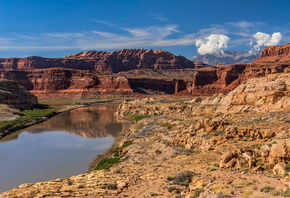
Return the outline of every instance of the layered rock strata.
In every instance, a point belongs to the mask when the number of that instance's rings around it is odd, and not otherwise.
[[[124,49],[119,51],[114,51],[109,53],[101,51],[88,51],[75,54],[71,55],[61,58],[48,58],[38,57],[34,56],[25,58],[4,58],[0,59],[0,69],[18,69],[22,70],[33,69],[42,69],[58,67],[83,70],[90,70],[97,71],[103,73],[116,73],[121,71],[125,71],[135,69],[140,69],[144,68],[153,69],[171,69],[194,68],[194,63],[182,56],[176,56],[169,52],[161,50],[130,49]]]
[[[24,87],[20,86],[17,82],[3,79],[0,79],[0,103],[9,105],[15,108],[22,109],[28,109],[32,108],[35,104],[38,104],[38,100],[36,96],[27,91]]]
[[[289,64],[290,58],[290,43],[287,44],[278,46],[272,46],[264,48],[260,57],[255,60],[254,63],[267,63],[280,62],[284,62]]]
[[[229,113],[236,112],[270,111],[290,111],[290,73],[284,73],[282,74],[272,74],[262,78],[256,78],[250,79],[240,85],[235,89],[222,98],[216,112],[225,112]]]

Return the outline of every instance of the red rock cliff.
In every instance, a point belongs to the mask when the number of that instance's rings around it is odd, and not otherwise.
[[[289,62],[290,60],[290,43],[287,44],[279,46],[272,46],[264,48],[260,57],[253,62],[255,63],[263,63],[280,62]]]
[[[41,98],[75,97],[81,98],[82,97],[97,97],[101,95],[108,94],[115,94],[113,93],[130,95],[133,91],[130,86],[127,78],[110,75],[101,75],[94,71],[88,71],[68,69],[58,68],[54,68],[50,69],[26,70],[0,70],[0,77],[8,79],[18,81],[22,85],[26,87],[30,92]]]
[[[169,52],[161,50],[130,49],[124,49],[119,51],[114,51],[109,53],[101,51],[91,51],[83,52],[72,55],[67,56],[63,58],[48,58],[38,57],[34,56],[25,58],[4,58],[0,59],[0,69],[18,69],[22,70],[33,69],[39,69],[59,67],[83,70],[94,70],[103,73],[116,73],[122,71],[127,71],[133,69],[139,69],[143,68],[154,69],[171,69],[194,68],[194,63],[182,56],[176,56]]]

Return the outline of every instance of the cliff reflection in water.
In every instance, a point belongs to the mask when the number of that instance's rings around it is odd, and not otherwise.
[[[40,133],[44,131],[63,131],[74,134],[90,138],[105,137],[109,136],[116,137],[121,130],[122,132],[124,123],[118,122],[118,120],[114,113],[118,105],[114,104],[110,104],[106,105],[98,106],[93,106],[81,108],[62,113],[53,117],[47,121],[26,130],[27,132],[32,133]]]

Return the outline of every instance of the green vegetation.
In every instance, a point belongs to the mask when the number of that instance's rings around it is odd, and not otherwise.
[[[175,123],[171,124],[170,123],[166,123],[162,125],[168,129],[170,129],[174,127],[175,126],[177,125]]]
[[[134,120],[136,123],[141,120],[145,118],[149,117],[151,116],[146,115],[132,114],[127,114],[127,118],[128,117]]]
[[[275,188],[270,186],[266,186],[260,189],[261,192],[266,192],[266,193],[271,191],[275,189]]]
[[[266,186],[260,189],[261,192],[269,193],[273,196],[277,196],[290,197],[290,189],[288,189],[284,191],[273,188],[275,187],[268,186]]]
[[[113,154],[113,157],[111,158],[106,158],[102,160],[98,163],[94,169],[95,170],[99,170],[108,169],[112,167],[114,165],[119,163],[120,161],[121,163],[121,159],[123,156],[119,154],[119,151],[124,148],[127,147],[133,143],[131,142],[126,142],[122,145],[124,146],[118,147],[112,150]]]
[[[59,99],[39,99],[40,104],[36,105],[35,106],[32,110],[25,110],[20,112],[22,116],[12,121],[4,122],[0,122],[0,130],[5,130],[15,126],[15,127],[25,122],[30,121],[37,121],[43,118],[44,117],[51,117],[56,114],[56,111],[62,108],[67,105],[86,105],[113,101],[114,100],[98,99],[65,99],[61,98]]]
[[[0,125],[0,130],[4,130],[21,123],[31,120],[36,120],[36,121],[41,119],[44,117],[49,117],[53,116],[56,112],[56,108],[45,106],[47,105],[38,105],[37,108],[35,108],[31,110],[27,110],[21,111],[22,116],[12,121],[5,122],[1,122]]]

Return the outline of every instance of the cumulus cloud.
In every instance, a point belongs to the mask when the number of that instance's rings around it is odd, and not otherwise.
[[[195,44],[197,48],[198,53],[202,55],[207,54],[218,54],[223,53],[223,50],[227,48],[227,45],[230,40],[231,39],[227,36],[222,34],[213,34],[201,39],[196,39]]]
[[[279,44],[279,43],[282,39],[282,34],[280,32],[276,32],[271,35],[266,33],[260,32],[258,32],[251,36],[255,39],[251,41],[250,44],[251,45],[253,46],[253,50],[256,51],[260,51],[260,48],[263,46],[274,46]],[[256,43],[255,45],[253,44]]]

